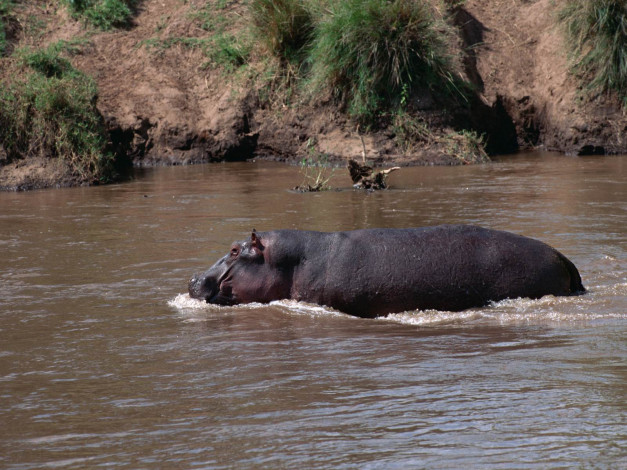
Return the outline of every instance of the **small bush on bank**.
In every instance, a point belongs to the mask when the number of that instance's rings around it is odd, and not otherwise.
[[[136,0],[61,0],[68,5],[73,16],[77,18],[82,18],[94,26],[103,30],[107,30],[128,25],[132,16],[132,8]]]
[[[570,41],[573,57],[573,71],[587,82],[586,89],[592,93],[615,91],[622,98],[623,104],[627,108],[627,2],[623,0],[569,0],[561,10],[559,16],[566,28]]]
[[[447,21],[448,10],[458,3],[447,0],[347,0],[339,3],[326,0],[248,0],[249,17],[242,19],[225,10],[225,2],[217,0],[205,2],[201,8],[192,10],[191,16],[211,35],[199,37],[167,37],[143,41],[143,45],[160,51],[176,45],[201,49],[209,59],[205,65],[217,66],[229,73],[237,73],[243,66],[249,73],[240,75],[257,81],[256,86],[261,101],[279,109],[308,98],[334,97],[348,115],[367,127],[377,125],[390,125],[397,138],[397,145],[407,151],[413,151],[417,142],[429,142],[432,138],[428,123],[413,113],[411,101],[424,89],[439,107],[457,107],[469,89],[460,74],[460,50],[456,30]],[[236,36],[227,27],[230,21],[241,26],[243,20],[249,20],[250,28],[241,27]]]
[[[257,40],[265,45],[266,49],[272,54],[280,58],[284,63],[299,64],[305,59],[306,48],[310,43],[314,27],[313,20],[310,7],[304,0],[251,0],[250,9],[254,26],[254,35]]]
[[[407,0],[349,0],[330,4],[327,8],[328,13],[324,15],[316,26],[309,59],[312,67],[312,85],[319,90],[328,89],[345,104],[349,114],[361,122],[370,123],[379,111],[395,104],[403,93],[410,93],[420,87],[426,87],[444,95],[456,95],[460,90],[460,80],[455,77],[456,59],[451,51],[455,38],[452,28],[446,23],[442,13],[445,9],[442,4],[437,10],[431,2]]]
[[[330,92],[342,104],[350,116],[364,124],[372,124],[380,112],[400,106],[401,97],[407,98],[417,88],[426,87],[441,95],[459,97],[463,95],[461,81],[457,76],[457,58],[453,52],[456,37],[453,29],[445,20],[446,6],[436,0],[349,0],[341,2],[330,2],[326,0],[252,0],[250,5],[251,17],[255,25],[253,35],[256,43],[263,44],[267,52],[278,58],[290,74],[294,69],[298,69],[312,96]]]
[[[0,138],[9,162],[28,157],[56,158],[65,164],[76,178],[86,182],[106,182],[114,177],[114,157],[105,153],[106,139],[102,119],[95,106],[97,90],[93,80],[72,67],[69,61],[59,55],[64,46],[58,43],[42,51],[22,52],[21,64],[14,64],[15,72],[10,79],[5,79],[0,88]]]

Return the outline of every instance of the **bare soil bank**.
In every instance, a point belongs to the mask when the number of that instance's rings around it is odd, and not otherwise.
[[[361,157],[363,146],[356,126],[330,102],[287,105],[262,98],[264,92],[245,77],[231,77],[218,68],[202,67],[206,60],[201,50],[174,42],[167,48],[147,47],[152,39],[198,37],[209,34],[200,28],[198,19],[192,14],[207,2],[196,0],[144,0],[140,2],[133,26],[125,30],[91,33],[82,54],[72,57],[73,65],[96,79],[99,89],[98,107],[110,132],[112,150],[130,157],[134,166],[164,165],[258,158],[298,161],[314,149],[337,160]],[[615,99],[602,95],[593,100],[582,100],[576,79],[568,73],[568,59],[563,35],[555,21],[555,2],[548,0],[468,0],[455,15],[467,53],[464,62],[465,73],[478,92],[470,107],[444,113],[429,94],[412,97],[414,109],[437,130],[471,128],[486,135],[488,152],[501,153],[536,147],[573,154],[627,153],[627,117]],[[399,147],[391,126],[362,133],[370,161],[380,165],[469,163],[448,153],[444,146],[428,143]],[[76,184],[76,180],[53,166],[31,161],[0,167],[0,188],[24,188]],[[43,45],[62,39],[69,40],[86,34],[83,24],[70,18],[64,8],[53,8],[37,3],[31,12],[45,19],[45,26],[30,40],[18,27],[14,36],[23,36],[22,42]],[[248,13],[241,2],[227,2],[225,7],[231,14],[244,16]]]

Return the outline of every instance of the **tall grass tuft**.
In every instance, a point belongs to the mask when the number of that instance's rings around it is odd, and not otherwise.
[[[310,9],[306,0],[251,0],[250,9],[254,26],[254,36],[265,45],[266,49],[272,54],[280,58],[285,63],[297,64],[302,61],[313,32],[313,21]]]
[[[97,89],[93,80],[71,66],[69,61],[59,56],[61,48],[58,43],[42,51],[32,52],[22,52],[22,68],[17,68],[10,81],[6,80],[0,88],[0,141],[6,152],[9,162],[29,157],[55,158],[64,163],[75,177],[86,182],[105,182],[113,178],[114,158],[105,152],[107,141],[101,116],[96,108]]]
[[[104,30],[109,30],[114,28],[127,26],[130,22],[132,15],[132,7],[137,0],[63,0],[68,6],[73,16],[77,18],[83,18],[89,23],[98,28]]]
[[[565,6],[560,10],[559,17],[564,24],[571,42],[573,58],[573,71],[584,80],[588,81],[586,88],[590,93],[616,91],[623,100],[623,105],[627,108],[627,2],[623,0],[569,0]]]
[[[372,122],[377,113],[404,93],[410,93],[418,87],[427,87],[448,97],[460,93],[460,80],[456,78],[456,58],[451,52],[455,37],[453,30],[446,22],[443,15],[444,7],[436,9],[433,2],[414,0],[347,0],[329,4],[327,14],[323,15],[316,27],[310,55],[313,85],[317,90],[328,89],[345,104],[350,115],[362,122]]]

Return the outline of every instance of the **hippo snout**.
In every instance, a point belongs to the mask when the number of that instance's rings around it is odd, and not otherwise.
[[[195,298],[199,298],[200,294],[200,287],[202,284],[202,279],[200,275],[195,273],[189,281],[188,285],[188,289],[190,297]]]
[[[204,273],[200,273],[193,275],[188,284],[188,289],[190,297],[201,300],[208,301],[217,294],[218,290],[217,283],[213,282],[211,278],[207,277]]]

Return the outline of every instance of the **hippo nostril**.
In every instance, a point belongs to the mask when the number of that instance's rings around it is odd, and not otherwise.
[[[199,274],[195,274],[190,280],[188,284],[188,291],[191,298],[202,300],[209,302],[218,292],[218,287],[213,276],[208,276],[204,273]]]
[[[229,267],[224,266],[224,262],[219,262],[206,271],[201,273],[195,273],[189,281],[188,288],[190,297],[195,299],[204,300],[210,303],[214,303],[214,299],[220,295],[220,286],[227,276],[230,270]]]
[[[202,286],[203,282],[202,277],[198,276],[199,275],[194,275],[190,280],[188,284],[188,289],[190,297],[195,298],[200,298],[198,299],[204,298],[202,291]]]

